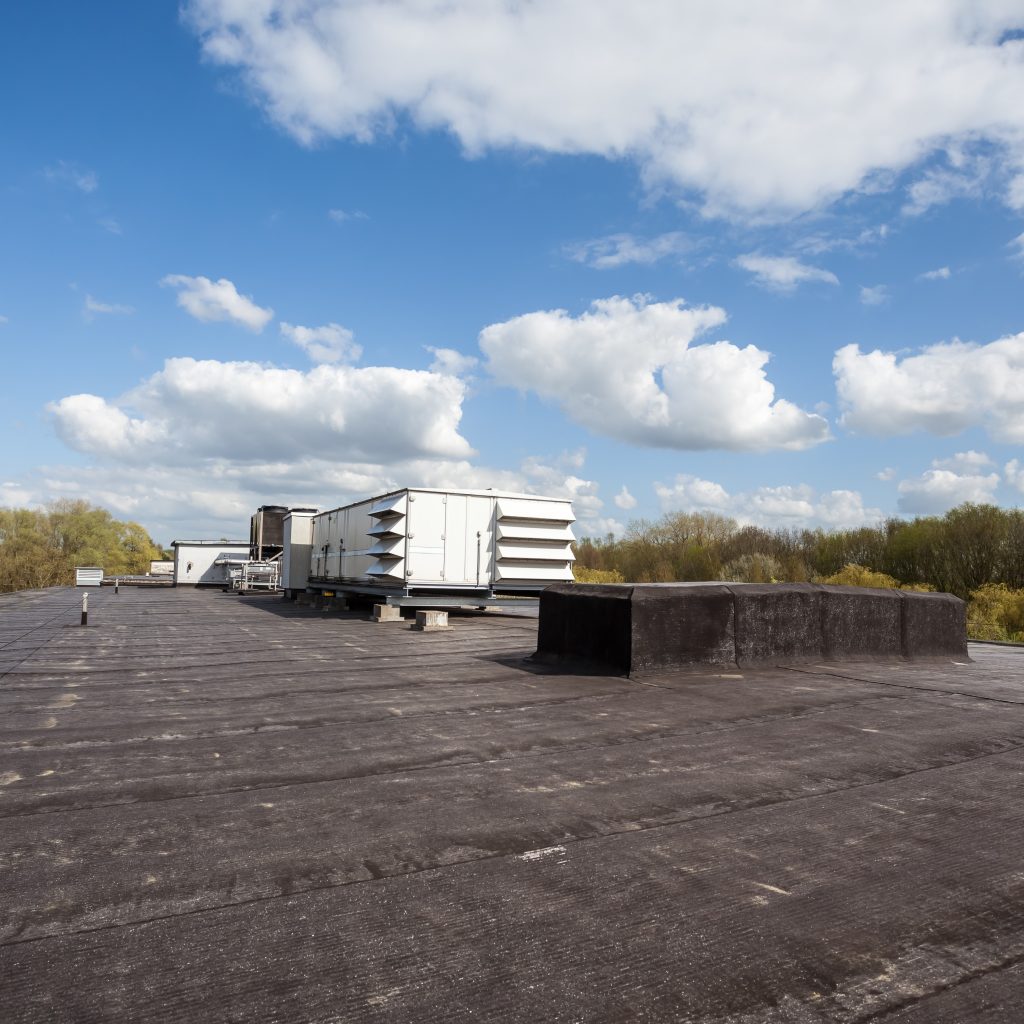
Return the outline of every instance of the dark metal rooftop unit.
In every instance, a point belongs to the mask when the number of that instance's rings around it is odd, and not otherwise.
[[[281,555],[284,547],[284,518],[291,511],[316,513],[319,509],[310,507],[292,508],[280,505],[264,505],[259,508],[251,518],[250,525],[250,534],[251,556],[256,562]]]

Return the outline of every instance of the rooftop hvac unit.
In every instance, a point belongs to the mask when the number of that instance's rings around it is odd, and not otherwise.
[[[104,570],[100,567],[79,566],[75,568],[76,580],[76,586],[101,586],[104,578]]]
[[[250,556],[254,561],[264,560],[283,553],[287,528],[286,521],[291,513],[315,513],[319,509],[308,507],[290,507],[279,505],[262,505],[250,519]]]
[[[267,591],[275,591],[279,589],[280,577],[280,564],[275,561],[248,561],[241,566],[231,571],[231,583],[232,589],[245,593],[262,590]]]
[[[289,596],[306,588],[309,576],[311,556],[312,521],[318,509],[292,509],[286,514],[283,524],[283,549],[281,561],[281,586]]]
[[[446,491],[430,489],[403,489],[314,516],[310,576],[311,581],[371,584],[384,588],[469,590],[536,591],[553,582],[572,581],[572,504],[564,499],[486,491]]]

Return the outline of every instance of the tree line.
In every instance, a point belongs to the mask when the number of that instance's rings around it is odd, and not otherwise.
[[[633,521],[622,538],[583,538],[575,544],[577,580],[588,582],[654,582],[720,580],[739,582],[825,582],[935,590],[953,593],[969,602],[969,630],[978,639],[1024,640],[1024,511],[968,502],[940,516],[887,520],[877,526],[843,530],[771,529],[745,524],[714,513],[669,513],[657,521]],[[42,509],[0,508],[0,592],[72,584],[76,565],[100,565],[108,575],[146,573],[151,560],[169,557],[138,523],[118,521],[107,511],[83,501],[61,499]]]
[[[86,501],[62,499],[40,509],[0,508],[0,592],[74,584],[74,567],[82,565],[101,566],[108,575],[148,573],[150,561],[165,558],[165,553],[138,523],[118,521],[108,511],[91,505]]]
[[[575,545],[578,580],[598,582],[656,582],[713,580],[740,582],[837,582],[939,590],[969,600],[973,635],[985,639],[1024,639],[1024,511],[967,502],[939,516],[887,520],[877,526],[843,530],[775,529],[740,524],[728,517],[710,513],[669,513],[658,521],[634,520],[621,539],[584,537]]]

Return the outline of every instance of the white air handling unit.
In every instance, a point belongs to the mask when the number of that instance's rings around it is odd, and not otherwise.
[[[534,592],[552,583],[572,581],[573,513],[571,503],[563,499],[488,491],[458,491],[427,489],[402,489],[322,513],[313,518],[310,582],[361,584],[390,589],[436,589]]]

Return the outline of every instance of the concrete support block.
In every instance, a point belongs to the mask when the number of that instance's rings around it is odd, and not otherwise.
[[[447,611],[434,609],[417,611],[415,620],[410,629],[424,632],[447,631],[452,631],[453,627],[449,625]]]
[[[401,607],[384,604],[377,604],[373,606],[372,620],[378,622],[395,622],[402,621]]]
[[[823,657],[823,640],[821,624],[821,593],[819,587],[809,584],[738,584],[729,586],[735,601],[736,661],[740,666],[762,664],[820,661]]]
[[[941,593],[927,593],[903,592],[902,646],[904,655],[909,658],[948,657],[967,659],[966,603],[953,595]]]
[[[902,632],[903,596],[899,591],[845,586],[826,586],[820,588],[823,653],[826,660],[883,659],[899,658],[902,654]]]

